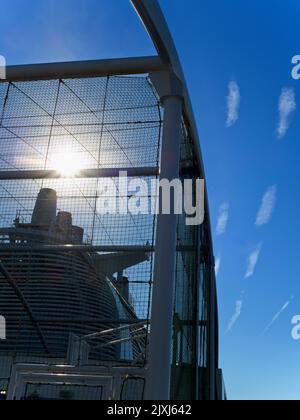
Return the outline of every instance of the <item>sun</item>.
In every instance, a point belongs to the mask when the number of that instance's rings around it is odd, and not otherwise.
[[[52,157],[52,161],[54,169],[59,172],[61,176],[66,177],[74,177],[78,175],[83,168],[83,164],[82,161],[78,155],[78,154],[71,152],[61,152]]]

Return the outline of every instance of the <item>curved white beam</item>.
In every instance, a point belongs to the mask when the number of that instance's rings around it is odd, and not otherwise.
[[[201,175],[204,175],[203,162],[199,144],[199,138],[195,120],[192,108],[189,94],[183,71],[177,51],[176,47],[166,21],[157,0],[130,0],[136,10],[155,46],[160,57],[164,64],[170,67],[181,81],[183,85],[183,91],[185,106],[185,113],[190,126],[191,133],[194,139],[195,145],[195,149],[202,173]]]
[[[194,143],[195,154],[200,168],[200,176],[205,179],[205,173],[203,160],[200,145],[200,141],[197,127],[189,92],[180,60],[174,41],[165,18],[160,7],[158,0],[130,0],[132,4],[144,25],[158,53],[159,57],[165,66],[169,66],[181,81],[183,86],[184,108],[184,114],[190,134]],[[206,192],[206,216],[209,229],[210,242],[212,243],[211,230],[211,224],[209,214],[209,209],[207,191]],[[212,246],[210,256],[213,265],[214,263],[214,256]]]
[[[131,0],[133,5],[141,19],[155,46],[160,57],[165,64],[169,64],[182,82],[184,79],[183,73],[177,51],[166,21],[157,0]]]
[[[175,45],[166,21],[157,0],[130,0],[145,26],[157,50],[159,56],[162,61],[179,78],[182,83],[184,103],[183,110],[184,117],[194,145],[194,150],[198,163],[201,177],[205,178],[204,167],[200,146],[199,136],[188,90],[181,64]],[[211,266],[212,274],[214,270],[214,258],[211,233],[211,227],[209,215],[208,196],[206,190],[206,203],[205,203],[207,230],[210,244],[208,252],[209,258],[208,264]],[[210,285],[210,294],[209,301],[212,315],[216,312],[215,280],[213,273]],[[217,362],[214,357],[210,357],[209,363],[210,365],[211,383],[210,398],[214,400],[214,378]],[[215,329],[214,316],[211,316],[209,334],[210,348],[214,349],[216,345],[216,333]],[[155,395],[159,394],[156,391]],[[155,387],[159,382],[157,381]]]

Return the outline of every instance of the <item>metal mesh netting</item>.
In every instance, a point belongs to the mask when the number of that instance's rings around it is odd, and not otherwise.
[[[58,153],[71,153],[79,157],[83,168],[116,167],[156,166],[158,154],[157,132],[160,126],[160,118],[157,101],[147,78],[134,78],[114,77],[105,78],[57,81],[1,84],[1,152],[3,156],[1,168],[34,169],[42,169],[55,168]]]
[[[176,257],[176,274],[173,331],[172,364],[171,389],[172,400],[191,400],[199,398],[196,393],[202,393],[206,388],[199,372],[199,368],[204,370],[207,366],[208,312],[208,295],[207,286],[211,280],[208,261],[209,257],[208,253],[209,243],[206,223],[199,226],[186,226],[186,214],[179,216],[177,232],[177,238],[178,244],[181,248]],[[195,160],[192,142],[184,125],[181,148],[181,179],[195,179],[200,178],[198,165]],[[194,188],[194,203],[196,192],[196,182]]]
[[[84,169],[158,167],[162,124],[161,110],[158,99],[148,78],[144,77],[104,77],[97,78],[11,83],[0,83],[0,171],[57,170],[66,176],[60,179],[10,180],[0,181],[0,238],[3,246],[13,241],[10,229],[17,227],[24,229],[30,225],[37,197],[41,189],[55,190],[57,197],[57,212],[69,213],[72,218],[72,226],[83,229],[83,245],[99,246],[112,245],[154,245],[155,217],[150,215],[105,215],[97,213],[97,201],[105,183],[103,179],[67,177],[68,171]],[[128,268],[123,273],[129,281],[128,292],[125,299],[120,295],[122,310],[117,308],[119,316],[147,320],[149,315],[152,275],[153,254],[143,261]],[[133,351],[127,351],[123,344],[119,354],[120,359],[131,359]],[[13,263],[7,259],[8,273],[17,280],[20,272],[14,273]],[[30,280],[22,273],[21,286],[25,294]],[[128,329],[117,336],[126,342],[126,334],[132,334],[132,330]],[[85,327],[84,333],[97,331],[95,326],[90,330]],[[26,296],[29,303],[34,300],[28,291]],[[64,300],[73,299],[72,293],[68,292]],[[18,329],[29,325],[20,321]],[[113,178],[113,184],[118,188],[118,180]],[[2,255],[3,265],[8,257]],[[149,177],[145,181],[150,183],[153,178]],[[107,190],[107,197],[114,192]],[[108,329],[113,324],[107,322]],[[34,254],[29,257],[34,261]],[[113,283],[115,278],[108,279]]]

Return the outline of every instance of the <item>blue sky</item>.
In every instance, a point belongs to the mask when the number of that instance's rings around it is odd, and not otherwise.
[[[291,339],[291,318],[300,312],[300,272],[298,240],[300,205],[298,181],[300,177],[300,108],[292,111],[300,100],[300,83],[291,78],[291,57],[300,53],[300,44],[298,36],[300,5],[298,0],[220,0],[214,1],[184,0],[160,0],[176,42],[189,85],[199,130],[207,177],[216,255],[220,260],[218,283],[220,314],[221,366],[224,372],[228,395],[232,399],[300,399],[300,369],[298,365],[300,343]],[[153,47],[127,0],[26,0],[1,0],[2,12],[0,16],[0,53],[6,57],[9,64],[102,58],[129,55],[145,55],[154,53]],[[280,120],[279,102],[282,91],[281,137],[278,132]],[[228,121],[228,107],[232,118]]]

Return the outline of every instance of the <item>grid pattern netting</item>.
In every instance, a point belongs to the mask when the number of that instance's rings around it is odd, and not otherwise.
[[[158,152],[157,138],[161,122],[157,99],[147,78],[113,77],[114,78],[81,79],[62,81],[31,82],[2,84],[0,93],[1,109],[1,169],[56,169],[58,155],[72,154],[78,156],[84,168],[117,167],[157,166]]]
[[[71,161],[78,163],[80,169],[158,167],[162,124],[161,107],[148,77],[102,77],[97,78],[11,83],[0,83],[0,171],[61,170]],[[10,228],[16,218],[23,224],[30,223],[37,196],[42,187],[56,190],[58,211],[68,212],[72,214],[73,224],[84,229],[84,244],[99,246],[110,245],[154,245],[155,218],[150,215],[105,215],[97,213],[97,203],[106,181],[102,179],[74,178],[0,181],[0,228]],[[147,261],[131,268],[124,273],[129,279],[129,303],[133,308],[138,319],[149,319],[153,256]],[[118,179],[112,179],[113,184],[118,192]],[[112,191],[107,190],[105,194],[109,197]]]
[[[177,242],[180,247],[192,247],[192,250],[177,252],[176,261],[176,271],[175,292],[174,313],[172,359],[171,391],[172,399],[179,400],[186,400],[195,399],[198,366],[203,367],[206,356],[207,324],[207,296],[205,292],[205,280],[201,277],[206,275],[206,267],[199,266],[199,262],[206,259],[204,251],[207,246],[206,222],[200,226],[186,226],[186,214],[179,216],[177,232]],[[181,179],[196,179],[200,177],[191,140],[185,126],[183,124],[181,150],[181,164],[184,169],[181,174]],[[194,195],[196,190],[194,185]],[[184,388],[181,383],[185,383]]]

